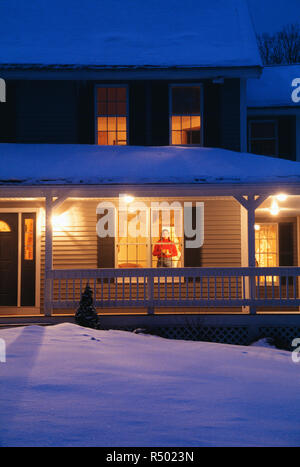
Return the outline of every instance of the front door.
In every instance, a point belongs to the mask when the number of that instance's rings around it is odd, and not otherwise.
[[[22,306],[35,307],[36,277],[36,213],[0,213],[0,306]]]
[[[17,306],[18,302],[18,213],[0,213],[0,306]]]

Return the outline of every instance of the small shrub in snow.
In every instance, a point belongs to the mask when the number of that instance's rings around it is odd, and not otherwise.
[[[148,333],[147,330],[148,329],[142,328],[137,328],[133,330],[133,333],[138,334],[146,334]]]
[[[99,326],[99,318],[96,311],[93,300],[93,294],[92,290],[89,285],[89,283],[87,283],[85,290],[81,298],[80,303],[75,315],[75,321],[78,325],[91,328],[97,329]]]
[[[251,344],[252,346],[263,347],[274,348],[280,350],[282,350],[291,351],[291,347],[290,343],[286,340],[277,336],[275,337],[266,337],[254,342]]]

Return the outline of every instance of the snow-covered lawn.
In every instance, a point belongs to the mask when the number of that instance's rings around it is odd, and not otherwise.
[[[122,331],[96,331],[69,324],[47,327],[34,326],[0,330],[0,336],[7,344],[7,362],[0,364],[0,446],[123,446],[179,447],[244,445],[257,446],[300,446],[300,390],[300,365],[292,362],[291,353],[270,348],[233,346],[209,343],[170,340]]]

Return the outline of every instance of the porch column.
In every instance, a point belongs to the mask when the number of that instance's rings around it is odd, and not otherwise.
[[[248,267],[255,267],[256,265],[255,254],[255,208],[256,210],[254,195],[249,195],[248,198],[247,208],[248,216],[247,222],[248,226]]]
[[[254,268],[256,266],[255,249],[255,200],[253,195],[248,196],[248,228],[248,267]],[[249,277],[249,291],[250,299],[255,299],[256,286],[255,277]],[[250,314],[256,314],[256,307],[252,305],[249,308]]]
[[[45,316],[51,316],[53,311],[52,302],[52,278],[49,278],[49,273],[53,268],[53,235],[52,216],[56,209],[60,207],[68,197],[69,197],[73,194],[73,190],[65,190],[62,192],[58,193],[58,195],[53,202],[53,195],[46,195],[45,200],[45,274],[44,297],[44,306]]]
[[[269,196],[269,194],[265,195],[255,195],[251,194],[246,197],[239,195],[235,196],[235,199],[246,209],[247,219],[247,267],[252,268],[256,267],[255,250],[255,211]],[[255,299],[255,294],[256,288],[255,277],[250,277],[249,280],[245,281],[245,288],[246,286],[245,296],[251,299]],[[252,305],[249,309],[250,314],[256,314],[256,307]]]
[[[52,316],[52,292],[51,294],[52,280],[48,276],[48,272],[53,269],[53,239],[52,216],[52,208],[53,210],[52,196],[48,195],[47,194],[45,204],[45,273],[44,296],[44,310],[45,316]]]

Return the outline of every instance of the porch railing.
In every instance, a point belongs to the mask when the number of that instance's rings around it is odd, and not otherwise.
[[[45,279],[48,285],[48,309],[77,308],[83,289],[88,281],[94,293],[94,299],[96,307],[103,308],[146,308],[149,314],[154,313],[154,308],[171,307],[195,307],[199,308],[224,307],[249,307],[252,313],[259,307],[300,307],[299,285],[300,267],[256,268],[239,268],[183,268],[109,269],[61,269],[46,271]]]

